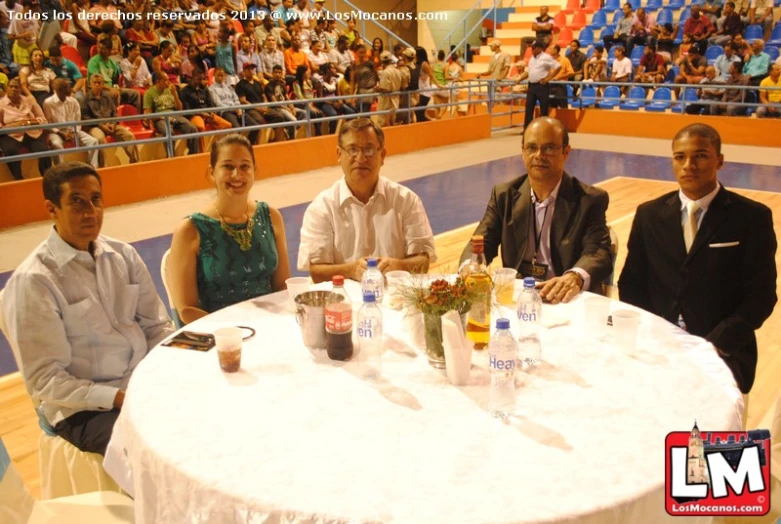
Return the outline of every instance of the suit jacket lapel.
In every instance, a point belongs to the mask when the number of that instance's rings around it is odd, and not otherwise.
[[[525,254],[528,239],[531,202],[531,188],[527,177],[517,191],[513,192],[513,198],[511,214],[511,219],[517,252],[517,265],[516,269],[520,271],[520,264]]]
[[[723,186],[722,186],[717,194],[710,204],[698,230],[690,250],[686,259],[687,263],[706,245],[723,221],[727,219],[727,207],[729,203],[729,196]]]
[[[659,227],[665,237],[670,238],[671,247],[676,256],[677,261],[683,260],[686,256],[686,249],[683,234],[681,203],[678,190],[666,201],[666,206],[664,207],[660,218]]]
[[[551,226],[550,237],[550,242],[551,256],[556,274],[562,274],[564,269],[562,265],[562,251],[572,250],[572,246],[563,244],[563,239],[570,223],[575,205],[575,199],[572,178],[564,172],[556,200]]]

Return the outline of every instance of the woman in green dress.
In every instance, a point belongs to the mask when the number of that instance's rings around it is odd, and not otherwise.
[[[285,289],[290,272],[284,225],[281,213],[264,202],[250,200],[249,195],[255,176],[255,160],[251,143],[239,134],[230,134],[215,140],[211,148],[209,178],[215,184],[217,192],[215,200],[205,210],[186,217],[174,233],[168,263],[168,270],[176,312],[183,323],[187,324],[216,310],[253,298]]]

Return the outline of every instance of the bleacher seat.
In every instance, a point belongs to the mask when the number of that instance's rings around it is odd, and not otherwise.
[[[691,9],[689,6],[685,6],[687,7],[684,7],[679,16],[678,23],[680,24],[681,28],[681,30],[684,23],[691,15]],[[679,32],[682,33],[682,31]]]
[[[593,47],[589,47],[587,52],[586,53],[587,59],[590,59],[593,55],[595,51],[595,47],[591,46]]]
[[[573,107],[575,102],[575,98],[574,93],[572,86],[568,84],[566,87],[568,107]]]
[[[601,0],[586,0],[585,7],[581,9],[587,14],[592,14],[596,12],[601,9]]]
[[[630,5],[631,5],[633,10],[635,10],[643,6],[641,0],[629,0]]]
[[[603,9],[607,11],[620,11],[621,9],[621,5],[620,0],[606,0]]]
[[[663,7],[659,12],[656,17],[656,21],[658,25],[663,25],[667,23],[673,23],[673,14],[669,7]]]
[[[746,92],[746,96],[744,100],[745,103],[754,103],[754,104],[758,103],[758,99],[756,91],[749,90]],[[757,111],[757,107],[748,107],[746,115],[751,116]]]
[[[672,98],[671,89],[664,87],[660,87],[655,90],[652,100],[645,108],[646,111],[655,112],[665,112],[670,107]]]
[[[568,0],[565,9],[562,10],[561,13],[572,14],[576,12],[576,11],[580,9],[580,0]],[[557,23],[556,26],[561,27]]]
[[[63,57],[75,63],[75,64],[79,69],[83,77],[87,77],[87,69],[80,54],[77,49],[67,45],[62,45],[60,48]]]
[[[613,45],[610,49],[607,54],[607,65],[609,69],[612,68],[612,65],[615,59],[615,51],[617,46]]]
[[[567,46],[573,39],[573,34],[571,29],[565,27],[561,29],[558,38],[558,45],[561,47]]]
[[[602,9],[594,13],[590,27],[594,30],[603,28],[607,23],[607,12],[603,9]]]
[[[770,56],[770,59],[771,63],[776,61],[781,53],[778,47],[772,46],[767,46],[764,51]]]
[[[647,12],[654,12],[662,8],[662,4],[661,0],[648,0],[647,4],[645,7]]]
[[[683,8],[684,6],[684,1],[682,0],[669,0],[668,4],[667,5],[668,8],[674,10],[679,10]]]
[[[705,56],[707,60],[708,65],[713,65],[718,57],[724,54],[724,50],[722,46],[716,45],[709,45],[706,51]]]
[[[607,24],[602,30],[599,37],[600,40],[605,37],[614,35],[616,24]]]
[[[674,104],[671,110],[675,113],[683,113],[684,109],[684,105],[688,106],[690,104],[699,100],[695,88],[684,88],[682,95],[678,102]]]
[[[597,103],[597,107],[601,109],[612,109],[618,105],[620,101],[621,92],[618,86],[607,86],[604,91],[602,99]]]
[[[669,71],[665,80],[665,83],[672,84],[677,76],[679,76],[680,72],[680,67],[678,66],[672,66]]]
[[[555,15],[554,18],[554,25],[558,28],[562,28],[566,27],[567,23],[567,19],[565,11],[561,11]]]
[[[572,30],[579,30],[585,27],[586,23],[586,13],[581,10],[575,12],[568,26]]]
[[[744,35],[744,39],[748,41],[759,39],[763,39],[764,33],[762,26],[757,24],[753,24],[748,26],[745,30]]]
[[[616,10],[613,16],[612,23],[612,24],[616,25],[621,18],[624,17],[623,11],[620,10]]]
[[[638,67],[643,56],[645,47],[646,46],[638,45],[633,47],[630,55],[630,59],[634,67]]]
[[[781,46],[781,25],[777,24],[773,29],[769,39],[766,45],[777,46]]]
[[[151,138],[154,134],[153,130],[145,128],[139,120],[122,121],[121,124],[128,128],[134,135],[139,140]],[[135,106],[124,104],[118,106],[117,111],[118,116],[131,116],[139,114]]]
[[[621,110],[636,111],[645,105],[645,92],[643,87],[632,87],[630,90],[625,100],[618,105]]]
[[[596,91],[593,86],[587,85],[582,90],[580,96],[580,107],[584,109],[595,106],[596,102]]]
[[[578,37],[581,47],[586,47],[591,46],[595,44],[594,33],[593,29],[590,27],[584,27],[580,32]]]

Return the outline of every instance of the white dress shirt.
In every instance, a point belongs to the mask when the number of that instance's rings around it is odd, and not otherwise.
[[[63,122],[76,122],[81,121],[81,107],[78,101],[74,98],[69,96],[62,102],[56,94],[49,97],[44,101],[43,106],[44,114],[48,122],[52,123]],[[74,129],[70,125],[62,128],[55,128],[50,130],[54,132],[60,132]],[[75,127],[77,132],[81,130],[81,125]]]
[[[542,51],[538,56],[532,56],[529,62],[528,69],[528,77],[529,83],[537,83],[547,77],[551,71],[559,69],[561,66],[553,57]]]
[[[320,193],[308,207],[303,219],[298,265],[300,271],[308,270],[311,264],[341,264],[369,256],[403,259],[411,255],[427,253],[431,262],[436,260],[433,234],[425,210],[419,197],[408,188],[380,176],[373,195],[365,205],[354,196],[343,178],[328,189]]]
[[[132,70],[134,66],[126,57],[120,63],[120,68],[124,77],[124,86],[127,88],[138,87],[145,88],[151,86],[151,82],[152,78],[145,60],[141,60],[140,64],[135,76],[132,75]]]
[[[632,63],[630,59],[626,57],[622,59],[615,59],[612,65],[612,72],[615,73],[617,78],[629,75],[631,78],[632,68]]]
[[[345,50],[345,53],[340,53],[336,48],[329,50],[329,62],[335,64],[337,68],[340,72],[344,72],[345,68],[352,66],[354,62],[354,58],[350,50]]]
[[[695,214],[697,218],[697,227],[699,231],[704,216],[713,200],[720,189],[721,185],[717,184],[716,188],[708,194],[700,199],[696,200],[698,207],[698,209]],[[683,228],[688,220],[687,204],[691,201],[679,188],[679,197],[681,201],[681,224]]]
[[[133,371],[149,350],[173,332],[173,326],[144,263],[132,246],[102,235],[94,242],[94,259],[88,252],[76,250],[60,238],[53,226],[48,238],[18,266],[5,288],[3,306],[11,345],[19,350],[22,374],[28,391],[35,403],[40,402],[43,413],[52,426],[80,411],[111,411],[118,390],[126,388]]]
[[[557,197],[561,183],[561,179],[548,197],[540,202],[532,189],[531,194],[531,200],[535,215],[535,220],[529,220],[529,238],[525,252],[524,260],[530,261],[534,255],[536,239],[539,235],[540,241],[539,250],[536,255],[536,263],[545,264],[549,267],[544,279],[548,280],[556,276],[553,266],[552,259],[550,241],[551,227],[553,219]],[[583,283],[582,289],[590,289],[590,275],[582,268],[573,267],[563,273],[574,272],[581,276]]]

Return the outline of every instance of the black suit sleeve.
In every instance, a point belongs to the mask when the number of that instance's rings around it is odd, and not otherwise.
[[[487,264],[490,264],[498,254],[499,245],[501,244],[502,228],[502,218],[498,210],[498,203],[496,186],[494,186],[483,218],[473,234],[473,235],[483,235],[484,239],[484,252]],[[467,260],[472,256],[471,239],[467,244],[461,256],[460,262]]]
[[[644,243],[643,226],[644,216],[640,207],[634,218],[627,245],[627,256],[618,282],[619,298],[622,302],[634,305],[647,311],[653,311],[647,287],[648,279],[648,254]]]
[[[613,258],[611,250],[609,230],[606,221],[606,212],[609,202],[609,195],[605,192],[601,192],[597,196],[595,203],[590,209],[586,221],[582,243],[581,256],[573,266],[583,269],[590,275],[592,284],[603,281],[611,272],[613,265]]]
[[[742,280],[741,293],[733,313],[719,323],[706,337],[718,350],[721,356],[732,370],[739,385],[749,378],[753,381],[756,354],[751,357],[748,345],[756,352],[756,348],[754,331],[760,328],[766,319],[771,315],[777,301],[776,286],[777,272],[775,262],[777,241],[773,227],[772,214],[770,210],[763,207],[756,218],[747,229],[745,257],[739,274],[725,276],[725,278],[738,278]]]

